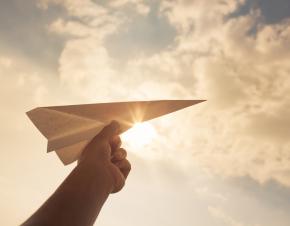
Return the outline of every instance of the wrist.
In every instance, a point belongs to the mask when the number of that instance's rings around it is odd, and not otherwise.
[[[93,181],[99,185],[97,186],[101,186],[109,193],[113,192],[115,180],[114,177],[110,171],[110,165],[111,163],[103,161],[97,161],[99,162],[93,161],[81,161],[77,166],[84,176],[87,177],[87,176]]]

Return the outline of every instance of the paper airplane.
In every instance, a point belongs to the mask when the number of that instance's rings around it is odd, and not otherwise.
[[[48,139],[47,152],[55,151],[64,164],[69,164],[77,160],[85,147],[102,129],[102,128],[113,120],[118,121],[121,125],[121,131],[123,132],[132,127],[137,122],[142,122],[156,118],[204,101],[205,100],[160,100],[156,101],[146,101],[124,102],[102,103],[95,104],[73,105],[62,106],[40,107],[27,112],[28,116],[41,133]]]

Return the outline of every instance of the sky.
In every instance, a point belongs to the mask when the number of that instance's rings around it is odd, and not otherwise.
[[[102,226],[148,225],[157,226],[195,225],[210,226],[289,226],[290,220],[290,96],[290,2],[286,0],[161,0],[111,0],[0,0],[0,124],[0,195],[1,225],[19,225],[42,204],[76,165],[63,166],[55,153],[46,154],[46,141],[25,115],[26,111],[39,106],[79,104],[115,101],[164,99],[208,99],[203,103],[149,122],[155,133],[146,144],[139,145],[129,139],[124,142],[132,168],[126,186],[120,193],[110,196],[95,225]]]

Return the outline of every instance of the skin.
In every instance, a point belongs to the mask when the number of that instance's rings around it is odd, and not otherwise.
[[[126,179],[130,171],[131,167],[129,162],[126,158],[126,151],[121,147],[121,140],[118,135],[120,131],[120,125],[114,121],[104,128],[86,147],[77,165],[74,169],[54,193],[28,220],[21,225],[24,226],[50,226],[54,225],[61,226],[92,226],[94,223],[102,207],[110,193],[114,193],[119,191],[124,187]]]

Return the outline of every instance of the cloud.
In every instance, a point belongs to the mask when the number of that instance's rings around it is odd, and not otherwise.
[[[186,132],[181,132],[180,136],[193,140],[188,146],[184,147],[185,151],[192,150],[199,150],[192,153],[196,162],[210,171],[222,175],[231,177],[248,175],[262,183],[272,179],[287,186],[290,185],[288,154],[289,146],[289,131],[287,111],[289,100],[287,93],[289,89],[289,65],[286,60],[290,54],[287,42],[290,36],[289,31],[290,21],[283,21],[275,25],[255,24],[260,11],[254,11],[247,15],[224,21],[224,15],[235,9],[239,2],[222,6],[212,4],[216,19],[209,28],[205,25],[207,18],[203,18],[203,7],[199,7],[199,2],[189,3],[184,1],[172,8],[167,7],[165,12],[171,19],[172,24],[178,27],[180,31],[175,48],[169,54],[175,58],[175,69],[180,71],[179,83],[187,81],[183,87],[189,90],[191,81],[191,87],[197,91],[193,95],[208,99],[207,106],[193,117],[198,118],[193,121],[198,127],[204,128],[204,132],[190,132],[191,128],[185,128]],[[182,62],[187,55],[191,55],[187,59],[192,66],[191,76],[181,76],[188,72],[181,69]],[[185,14],[189,7],[193,7],[191,11],[195,10],[197,17]],[[256,34],[251,35],[249,32],[255,26],[259,27]],[[204,17],[209,17],[206,13]]]
[[[60,5],[64,7],[67,11],[69,15],[75,16],[80,18],[83,19],[94,17],[98,15],[106,14],[106,9],[97,4],[96,5],[93,1],[87,0],[79,1],[81,0],[37,0],[37,5],[44,10],[48,8],[50,4],[55,5]]]
[[[176,125],[173,132],[164,119],[154,125],[163,134],[159,141],[152,145],[152,150],[162,149],[161,154],[175,157],[177,147],[185,160],[180,160],[183,164],[195,162],[208,172],[228,177],[237,177],[248,176],[262,183],[273,180],[290,187],[289,138],[290,133],[288,116],[289,102],[288,91],[290,87],[289,75],[290,67],[288,61],[290,54],[288,46],[290,35],[290,21],[285,20],[276,24],[268,25],[259,20],[261,13],[257,8],[246,15],[228,18],[227,16],[239,8],[245,1],[232,1],[222,2],[196,1],[163,1],[158,13],[166,18],[177,31],[175,40],[163,50],[146,55],[140,54],[123,61],[112,57],[106,47],[105,42],[112,34],[117,35],[130,21],[126,15],[124,5],[134,3],[130,1],[118,1],[110,4],[109,8],[86,0],[82,5],[77,1],[65,1],[61,2],[69,13],[81,21],[60,18],[51,24],[50,31],[63,35],[71,35],[64,48],[59,61],[59,74],[63,85],[87,100],[96,101],[135,99],[203,98],[208,99],[207,103],[197,107],[185,117],[178,116],[166,118]],[[121,7],[117,14],[110,11],[110,7]],[[192,124],[198,129],[193,131]],[[173,141],[168,146],[168,140]]]
[[[110,85],[112,85],[116,82],[116,72],[111,68],[112,64],[111,60],[108,55],[106,49],[97,43],[96,39],[90,38],[71,40],[66,43],[66,47],[62,53],[59,61],[60,65],[59,70],[61,82],[65,85],[67,85],[73,89],[78,93],[91,98],[100,96],[107,96],[110,92]]]
[[[44,87],[42,79],[37,75],[37,72],[33,72],[26,63],[20,60],[14,58],[8,57],[0,57],[0,75],[1,79],[6,85],[1,88],[1,101],[6,107],[2,112],[2,113],[7,111],[7,113],[11,112],[15,112],[16,109],[12,109],[16,107],[22,108],[24,104],[28,104],[27,101],[19,101],[19,98],[26,98],[16,95],[22,91],[34,102],[41,102],[42,97],[45,92],[46,88]],[[7,109],[8,106],[12,108]]]
[[[105,8],[92,3],[95,7],[92,9],[93,13],[86,8],[90,8],[90,4],[86,5],[81,2],[79,6],[74,4],[65,4],[66,9],[69,14],[79,19],[80,20],[69,20],[61,18],[56,19],[55,21],[51,23],[48,29],[50,32],[54,32],[61,35],[67,35],[71,37],[85,37],[92,36],[100,41],[105,37],[114,32],[116,32],[117,28],[121,25],[124,19],[115,13],[112,14]]]
[[[197,87],[203,95],[208,95],[208,97],[213,103],[212,111],[221,111],[217,120],[223,123],[214,123],[220,126],[219,129],[224,132],[224,136],[217,135],[219,141],[223,141],[223,144],[219,144],[220,148],[224,151],[224,155],[221,155],[221,159],[227,159],[229,154],[232,158],[225,161],[221,161],[216,168],[223,168],[223,173],[242,175],[247,174],[263,183],[270,179],[275,179],[284,184],[289,186],[289,169],[284,162],[288,157],[287,151],[289,147],[289,128],[287,127],[288,119],[286,111],[289,101],[286,93],[289,88],[289,67],[285,60],[289,53],[285,48],[284,40],[288,38],[289,34],[279,32],[279,27],[283,27],[287,31],[289,26],[289,22],[270,27],[272,33],[271,38],[267,38],[269,27],[261,27],[257,34],[257,38],[253,37],[248,37],[244,32],[244,38],[238,39],[232,38],[236,35],[231,33],[229,36],[224,38],[223,56],[216,55],[204,58],[196,62],[195,72],[198,77],[199,86]],[[244,48],[240,50],[239,46],[246,46],[247,42],[251,43],[251,49]],[[237,27],[241,21],[237,19],[231,22]],[[268,39],[268,43],[264,44],[262,40]],[[213,158],[209,158],[209,162],[215,162]],[[217,138],[210,142],[218,143]],[[228,164],[228,170],[226,166],[231,160],[233,164]],[[277,55],[277,51],[281,51],[281,55]],[[272,40],[276,43],[272,46]],[[211,153],[215,156],[214,150]],[[284,50],[280,47],[284,45]],[[211,166],[216,164],[209,163]],[[215,149],[213,144],[211,148]],[[260,46],[264,46],[261,50]],[[231,26],[226,29],[231,29]]]
[[[35,62],[31,61],[25,57],[17,56],[15,53],[10,55],[0,55],[0,75],[1,83],[0,96],[1,108],[0,115],[1,123],[0,134],[1,138],[0,183],[0,195],[7,197],[0,205],[3,215],[1,219],[1,224],[6,225],[20,225],[37,207],[41,205],[44,201],[62,181],[72,168],[72,166],[65,168],[56,159],[58,158],[54,154],[50,155],[45,155],[46,150],[45,146],[46,142],[44,137],[42,137],[26,115],[25,112],[39,106],[60,105],[74,102],[75,101],[83,102],[67,89],[59,84],[59,79],[44,68],[40,68]]]
[[[4,57],[0,57],[0,67],[3,68],[1,67],[6,68],[10,68],[12,65],[12,60],[10,58]]]
[[[49,5],[52,4],[57,5],[61,5],[72,15],[83,18],[89,16],[94,17],[99,14],[102,13],[106,13],[107,9],[108,9],[112,8],[113,10],[122,8],[129,5],[133,7],[133,9],[136,9],[136,12],[142,15],[145,15],[149,13],[150,9],[150,8],[145,2],[147,1],[141,0],[117,0],[109,1],[105,3],[98,3],[98,1],[84,0],[38,0],[37,3],[38,7],[45,10],[48,9]],[[106,7],[102,7],[103,4]]]
[[[185,0],[181,0],[173,1],[167,0],[162,2],[161,7],[161,11],[167,16],[173,25],[177,27],[182,34],[190,32],[194,29],[196,32],[209,31],[216,28],[216,24],[222,22],[224,16],[229,14],[235,10],[240,5],[245,1],[242,0],[217,1],[213,2],[209,0],[203,1],[197,0],[191,1]]]
[[[273,24],[264,24],[259,9],[251,10],[249,14],[228,18],[228,14],[237,10],[244,1],[162,1],[153,7],[150,1],[107,1],[39,0],[39,7],[49,12],[51,5],[61,6],[65,12],[56,16],[46,28],[52,38],[66,40],[58,60],[58,75],[52,74],[35,63],[15,55],[0,56],[0,77],[3,84],[0,91],[0,100],[2,104],[1,117],[2,150],[8,150],[1,162],[1,182],[15,180],[2,186],[2,193],[9,194],[14,203],[5,216],[15,215],[15,207],[20,203],[30,203],[23,208],[27,213],[22,213],[23,219],[47,197],[70,169],[62,167],[54,155],[43,155],[44,141],[23,112],[37,106],[71,104],[139,99],[186,99],[201,98],[209,101],[151,122],[159,135],[153,143],[132,154],[130,144],[126,144],[135,167],[128,185],[129,190],[112,209],[110,205],[106,213],[106,219],[111,219],[112,211],[121,217],[120,206],[144,207],[143,201],[149,204],[160,200],[156,206],[148,211],[155,217],[146,219],[155,221],[160,209],[167,205],[167,212],[178,215],[174,220],[160,222],[171,224],[197,222],[201,225],[214,225],[208,213],[222,223],[234,226],[249,226],[222,210],[230,206],[240,206],[235,211],[244,217],[253,210],[260,213],[253,221],[263,215],[272,216],[273,223],[281,218],[281,224],[287,225],[288,216],[282,205],[268,204],[277,194],[255,184],[259,188],[256,193],[265,191],[266,201],[260,196],[250,197],[247,192],[238,190],[225,178],[249,177],[263,184],[272,180],[286,187],[290,186],[289,100],[290,76],[289,55],[290,21],[286,20]],[[144,40],[164,39],[163,23],[159,24],[158,19],[162,21],[175,32],[169,33],[173,36],[160,47],[150,44],[151,51],[146,51],[142,45],[135,45],[134,54],[114,55],[109,51],[110,37],[121,40],[121,34],[130,26],[141,26],[131,31],[142,31],[137,38],[144,36]],[[225,189],[219,190],[219,185],[206,181],[208,177],[224,184]],[[134,45],[129,42],[117,42],[125,51]],[[132,199],[132,195],[140,198],[140,190],[152,199]],[[144,24],[157,27],[149,36]],[[19,175],[23,170],[31,176],[22,180]],[[35,191],[39,195],[37,200],[31,200]],[[136,18],[142,18],[143,23],[133,23]],[[46,182],[42,184],[34,182],[44,179],[44,174]],[[30,151],[26,149],[20,153],[23,147],[33,147]],[[19,191],[19,187],[27,189],[26,193]],[[281,199],[287,197],[278,192]],[[7,217],[7,223],[15,220]],[[132,218],[124,218],[131,224]],[[246,210],[242,210],[245,206],[252,206]],[[203,174],[200,169],[204,170],[208,174]]]
[[[243,223],[238,221],[230,216],[221,209],[221,208],[209,206],[208,209],[209,213],[214,217],[222,221],[228,226],[245,226],[247,225]],[[256,224],[255,226],[257,226]]]
[[[145,15],[149,13],[150,11],[150,7],[144,3],[146,1],[140,0],[116,0],[114,1],[109,1],[108,5],[114,8],[118,8],[123,7],[129,4],[135,6],[137,12],[143,15]]]

